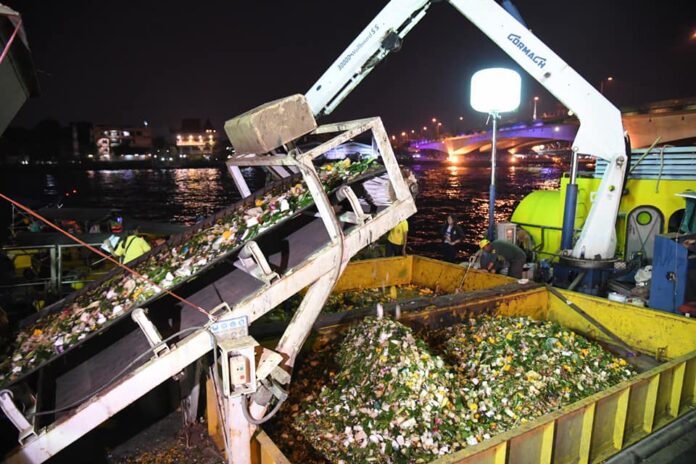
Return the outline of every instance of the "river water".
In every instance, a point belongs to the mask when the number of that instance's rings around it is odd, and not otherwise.
[[[118,208],[127,216],[158,221],[190,224],[238,200],[239,196],[230,177],[223,168],[189,169],[161,169],[80,171],[76,170],[21,170],[2,168],[0,172],[0,192],[27,202],[36,207],[61,200],[68,207],[85,207]],[[439,257],[440,229],[448,213],[458,217],[466,237],[460,258],[475,249],[475,244],[485,235],[488,213],[488,187],[490,180],[490,168],[478,166],[429,164],[411,166],[419,182],[421,192],[417,200],[418,213],[409,220],[409,252],[426,256]],[[533,190],[558,188],[561,167],[525,167],[504,165],[497,169],[496,221],[507,221],[520,200]],[[0,227],[5,231],[11,211],[6,203],[0,206]]]

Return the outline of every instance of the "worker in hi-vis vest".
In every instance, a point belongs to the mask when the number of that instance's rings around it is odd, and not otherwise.
[[[115,256],[121,258],[120,261],[125,264],[136,259],[152,249],[146,240],[139,236],[139,232],[138,229],[133,229],[126,234],[125,240],[120,240],[114,249],[112,248],[111,243],[104,242],[113,254]]]

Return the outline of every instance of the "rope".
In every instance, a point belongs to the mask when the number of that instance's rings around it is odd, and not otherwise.
[[[158,284],[137,271],[113,258],[113,257],[90,245],[56,225],[34,211],[0,192],[0,197],[6,200],[18,208],[26,212],[61,233],[105,259],[111,262],[135,276],[156,287],[161,289],[165,293],[173,297],[179,301],[189,306],[206,315],[209,319],[213,319],[211,314],[201,307],[189,301],[169,290],[163,288]]]
[[[10,48],[22,26],[22,20],[20,16],[16,16],[18,18],[16,26],[6,45],[4,49],[0,55],[0,65],[4,60],[9,52]],[[16,15],[7,15],[10,16],[14,16]]]

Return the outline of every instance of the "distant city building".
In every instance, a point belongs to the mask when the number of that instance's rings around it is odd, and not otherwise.
[[[72,153],[75,158],[85,157],[90,153],[94,152],[93,124],[89,122],[71,122],[70,127],[72,143]]]
[[[201,126],[201,120],[194,118],[182,119],[180,130],[176,131],[175,138],[175,142],[179,157],[191,159],[199,159],[204,158],[209,159],[214,153],[218,143],[217,138],[217,133],[208,118],[205,124]]]
[[[101,159],[113,157],[124,157],[128,158],[149,154],[152,150],[153,137],[151,129],[146,126],[120,125],[111,125],[102,124],[94,126],[93,135],[97,150],[97,156]]]

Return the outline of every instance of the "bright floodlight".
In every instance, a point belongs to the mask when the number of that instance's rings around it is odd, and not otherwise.
[[[498,113],[514,111],[520,105],[521,82],[521,78],[519,74],[513,70],[502,68],[489,68],[477,72],[472,76],[471,85],[471,106],[477,111],[485,113]]]

